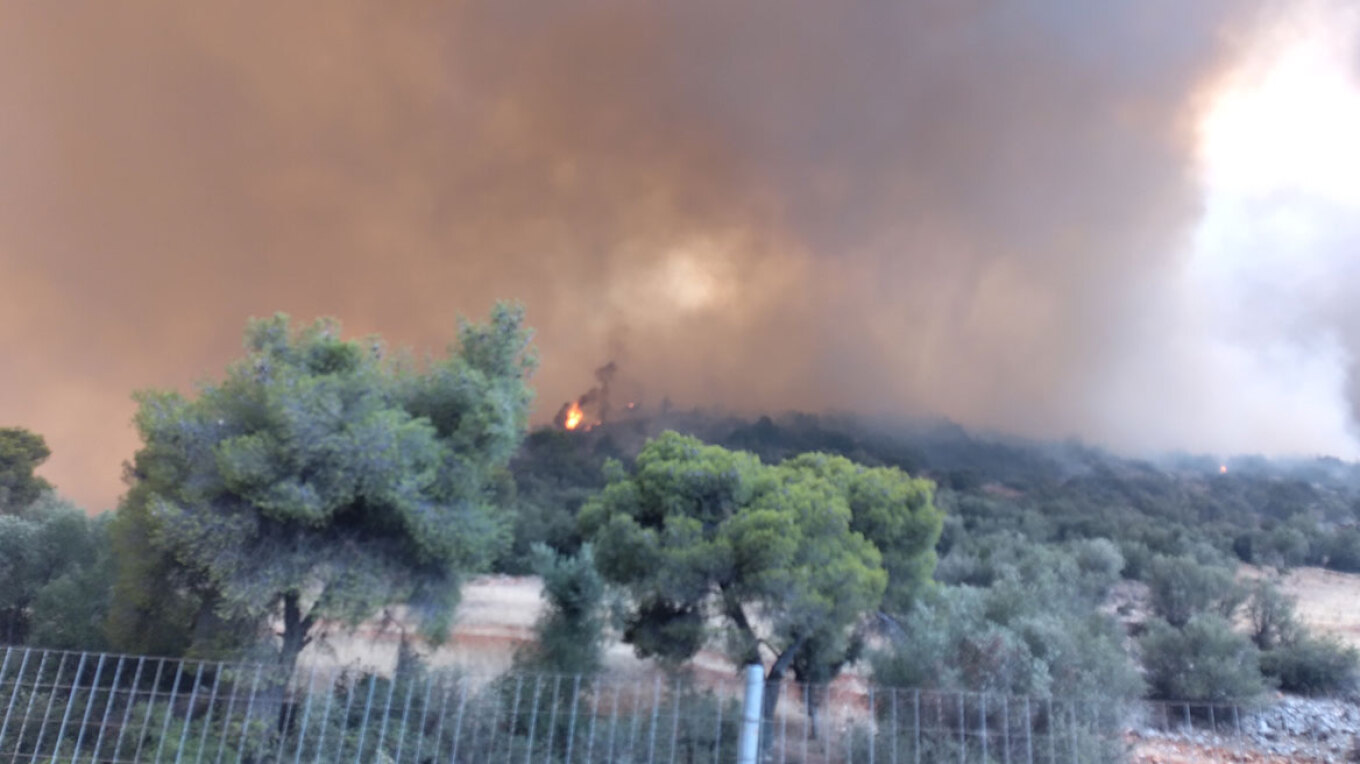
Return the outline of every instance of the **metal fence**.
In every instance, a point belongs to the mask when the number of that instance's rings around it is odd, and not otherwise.
[[[626,678],[531,675],[482,676],[451,670],[402,669],[391,676],[342,668],[303,667],[288,681],[271,666],[13,648],[0,657],[0,762],[186,762],[220,764],[359,762],[664,762],[668,764],[736,761],[743,692],[739,681],[703,686],[664,677]],[[909,762],[1105,762],[1122,758],[1124,724],[1133,712],[1126,704],[853,686],[808,686],[785,683],[761,733],[760,759],[767,762],[905,764]],[[1181,719],[1167,715],[1168,724],[1199,722],[1192,713]]]

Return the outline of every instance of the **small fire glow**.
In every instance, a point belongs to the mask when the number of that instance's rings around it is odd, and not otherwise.
[[[580,407],[578,402],[572,402],[566,413],[563,425],[568,430],[574,430],[579,427],[584,417],[584,413]]]
[[[1220,466],[1219,470],[1220,474],[1225,474],[1229,471],[1226,465],[1220,465]]]

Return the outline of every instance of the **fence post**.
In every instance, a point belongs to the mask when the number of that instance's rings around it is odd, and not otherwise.
[[[764,685],[764,675],[763,666],[759,664],[751,664],[746,667],[745,695],[744,693],[742,724],[740,732],[738,764],[756,764],[758,756]]]

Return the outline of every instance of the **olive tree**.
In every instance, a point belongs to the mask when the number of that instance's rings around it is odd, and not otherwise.
[[[141,393],[136,423],[145,444],[137,463],[146,469],[138,489],[146,551],[162,552],[220,617],[258,623],[282,622],[278,661],[289,672],[321,619],[355,624],[387,605],[404,604],[431,638],[444,634],[457,599],[460,574],[486,566],[505,534],[491,488],[524,434],[531,394],[525,380],[532,363],[520,308],[500,305],[487,325],[461,324],[458,342],[446,358],[417,364],[406,355],[389,355],[379,340],[342,340],[338,323],[327,319],[295,331],[285,315],[251,322],[246,333],[246,356],[229,367],[223,380],[203,385],[193,399],[171,392]],[[126,559],[120,562],[154,575],[157,566]]]

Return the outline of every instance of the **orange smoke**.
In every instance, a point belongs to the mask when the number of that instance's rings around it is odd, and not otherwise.
[[[578,402],[573,401],[567,411],[563,422],[564,426],[567,430],[575,430],[582,422],[584,414]]]

